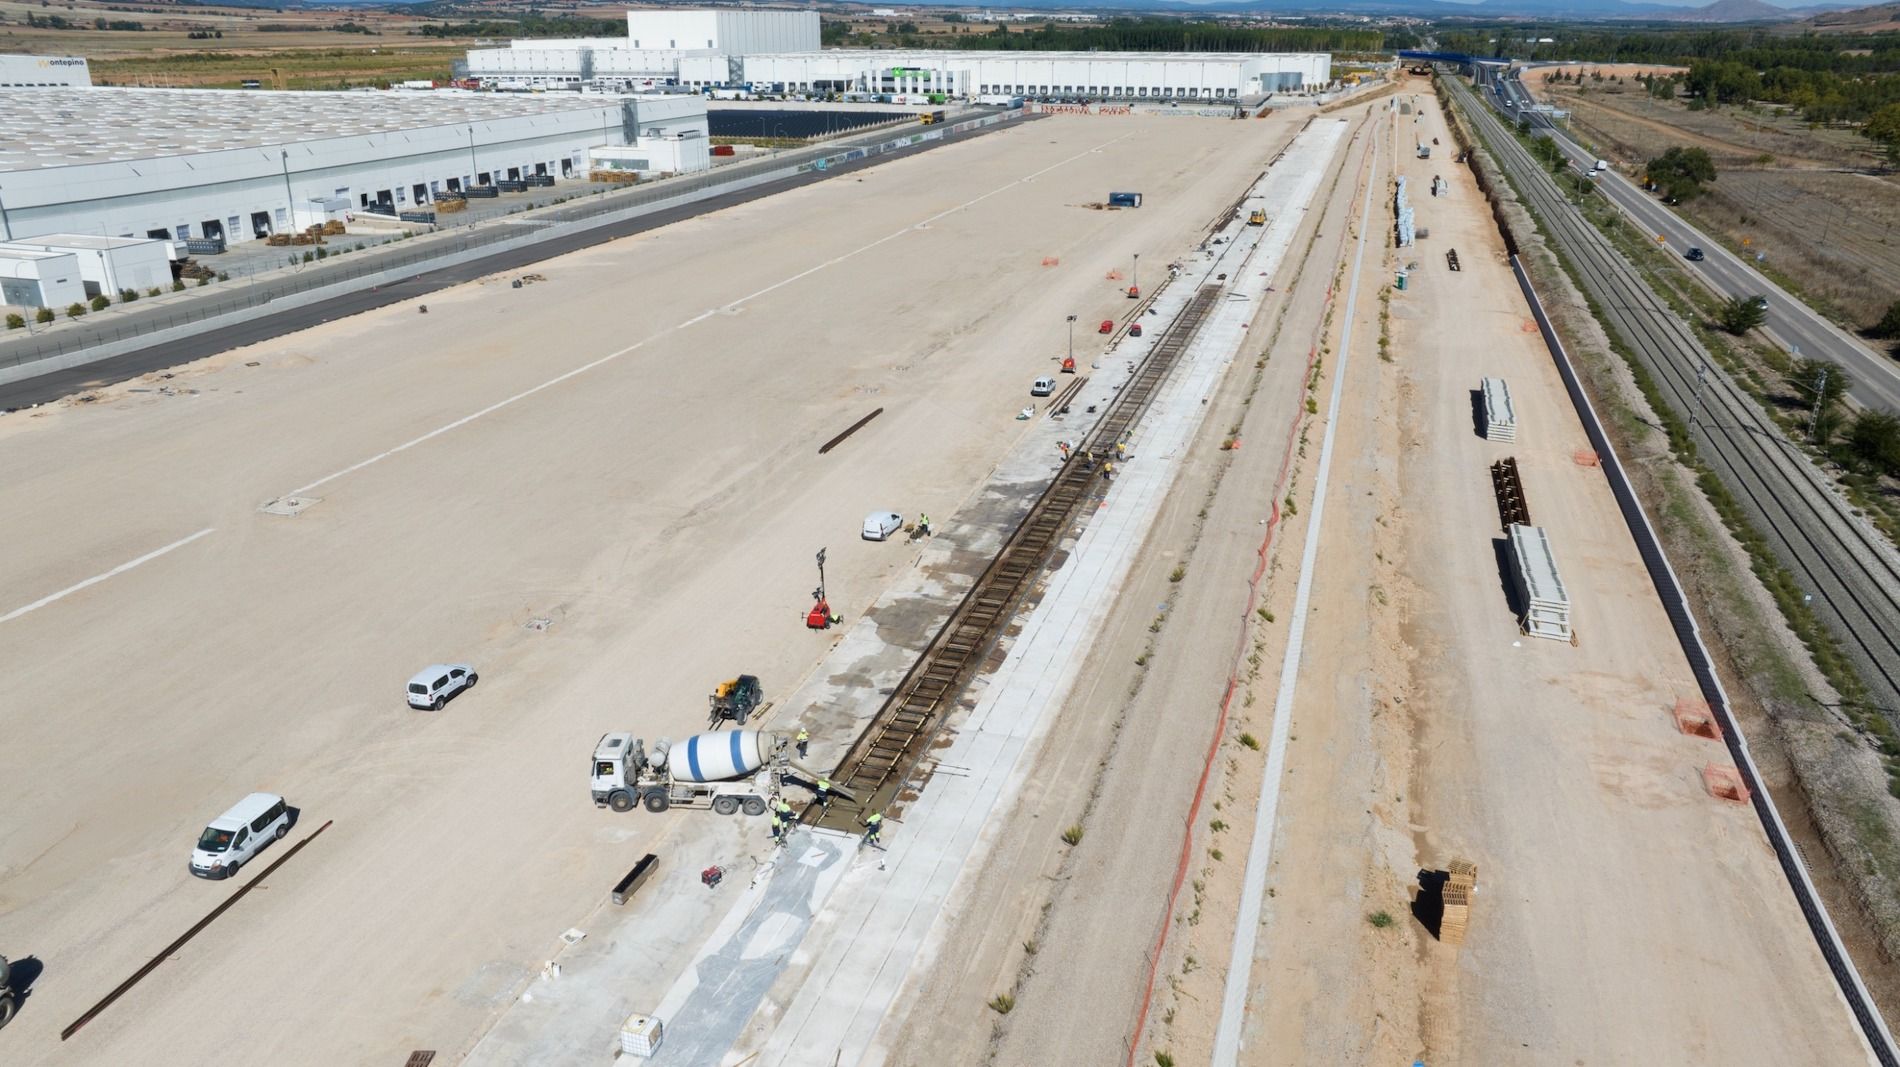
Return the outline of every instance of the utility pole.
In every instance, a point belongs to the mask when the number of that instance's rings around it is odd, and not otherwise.
[[[1703,393],[1707,370],[1707,363],[1703,362],[1698,367],[1692,407],[1692,417],[1689,424],[1689,432],[1691,439],[1703,411]]]
[[[287,232],[294,232],[296,228],[295,207],[288,170],[288,151],[283,149],[280,153],[287,201]]]
[[[1814,443],[1818,432],[1819,423],[1826,400],[1826,385],[1828,374],[1828,369],[1824,365],[1819,371],[1817,379],[1815,401],[1809,431],[1809,437],[1810,443]]]
[[[1138,293],[1139,291],[1138,276],[1139,252],[1133,254],[1133,264],[1131,268],[1131,290]]]
[[[471,125],[467,127],[471,165],[469,180],[471,184],[476,183],[478,170],[475,151],[475,136]]]
[[[1074,325],[1077,319],[1077,315],[1071,314],[1067,316],[1068,328],[1068,359],[1070,364],[1073,365],[1073,343]]]

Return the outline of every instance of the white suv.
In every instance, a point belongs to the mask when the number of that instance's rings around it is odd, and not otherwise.
[[[437,664],[423,669],[410,679],[407,688],[407,700],[410,707],[419,709],[440,710],[449,699],[464,689],[473,687],[477,681],[477,673],[468,664]]]

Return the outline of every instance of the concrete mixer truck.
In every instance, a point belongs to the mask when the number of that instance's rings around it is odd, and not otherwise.
[[[656,814],[672,807],[708,808],[720,814],[764,815],[770,798],[792,781],[808,786],[821,777],[790,760],[791,742],[785,734],[753,730],[731,730],[694,735],[678,742],[657,739],[650,747],[630,733],[607,733],[597,743],[592,762],[592,795],[596,805],[624,813],[639,805]]]

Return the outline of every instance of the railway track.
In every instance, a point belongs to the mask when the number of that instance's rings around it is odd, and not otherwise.
[[[1854,663],[1874,703],[1889,720],[1900,726],[1900,561],[1891,545],[1855,515],[1809,460],[1711,358],[1690,329],[1647,285],[1595,227],[1585,220],[1516,137],[1456,79],[1450,79],[1466,113],[1479,128],[1493,152],[1569,260],[1606,321],[1648,367],[1669,404],[1688,421],[1701,458],[1742,505],[1779,560],[1799,581],[1816,612]]]
[[[841,762],[832,781],[857,801],[859,808],[806,809],[804,821],[836,829],[854,828],[859,812],[885,808],[942,725],[1084,504],[1104,490],[1101,466],[1131,429],[1196,335],[1225,288],[1220,284],[1203,284],[1153,347],[1069,461],[1064,464]]]
[[[1462,83],[1452,80],[1463,113],[1479,126],[1505,170],[1509,170],[1553,237],[1564,242],[1583,284],[1595,294],[1607,324],[1619,329],[1663,381],[1672,403],[1682,404],[1688,363],[1670,360],[1670,355],[1703,355],[1692,337],[1682,338],[1683,324],[1659,308],[1647,290],[1632,294],[1630,272],[1599,234],[1568,209],[1550,178],[1489,112],[1474,104]],[[1801,912],[1875,1061],[1887,1067],[1900,1067],[1900,1055],[1808,875],[1806,857],[1792,841],[1727,708],[1726,696],[1699,636],[1683,639],[1700,687],[1729,729],[1723,743],[1755,791],[1751,799]],[[1761,427],[1758,410],[1713,368],[1708,369],[1717,377],[1719,413],[1709,420],[1697,419],[1693,431],[1714,448],[1735,448],[1736,454],[1709,457],[1721,478],[1751,473],[1755,479],[1744,487],[1728,481],[1759,519],[1763,493],[1774,494],[1767,477],[1791,477],[1830,498],[1812,468],[1788,467],[1788,444],[1772,426]],[[1799,573],[1839,578],[1841,564],[1801,555],[1801,545],[1831,544],[1848,560],[1855,558],[1855,525],[1849,515],[1823,510],[1805,516],[1812,527],[1799,522],[1800,515],[1784,510],[1793,528],[1768,530],[1778,556],[1803,568]],[[1657,586],[1675,626],[1696,632],[1687,602],[1646,520],[1636,538],[1650,568],[1663,572]],[[1891,579],[1892,562],[1883,545],[1864,540],[1857,546],[1875,555],[1868,580]],[[1701,393],[1688,393],[1692,406],[1701,407]],[[1861,529],[1857,535],[1865,540],[1875,536]],[[1884,594],[1892,604],[1892,586]],[[1803,493],[1798,483],[1788,491]]]

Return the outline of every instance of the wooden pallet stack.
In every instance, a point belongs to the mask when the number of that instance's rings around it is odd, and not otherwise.
[[[1442,889],[1443,907],[1438,938],[1443,944],[1460,945],[1464,942],[1468,928],[1470,903],[1477,879],[1477,866],[1467,861],[1454,859],[1449,866],[1449,877]]]

